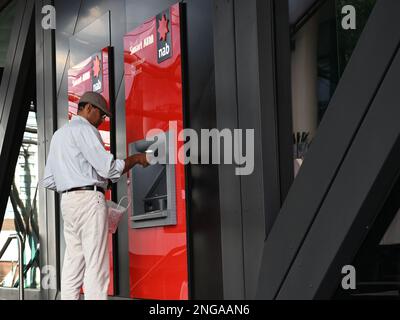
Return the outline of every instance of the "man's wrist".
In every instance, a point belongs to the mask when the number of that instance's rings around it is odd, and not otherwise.
[[[137,155],[133,155],[128,157],[124,160],[125,162],[125,167],[123,173],[123,174],[127,173],[130,169],[140,162],[138,159]]]

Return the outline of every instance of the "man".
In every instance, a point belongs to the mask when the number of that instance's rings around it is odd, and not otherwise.
[[[41,183],[43,187],[62,193],[61,208],[64,224],[64,234],[66,246],[61,283],[61,300],[78,300],[80,295],[80,289],[84,284],[85,300],[106,300],[109,281],[108,236],[108,217],[104,193],[110,179],[114,184],[124,174],[137,164],[147,167],[148,163],[144,154],[134,155],[124,160],[114,160],[113,156],[105,150],[98,128],[107,116],[112,116],[107,107],[106,101],[99,93],[87,92],[81,98],[78,107],[78,114],[71,121],[56,132],[52,139],[44,177]]]

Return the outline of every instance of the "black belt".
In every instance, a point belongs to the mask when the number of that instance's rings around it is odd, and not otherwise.
[[[104,194],[105,194],[105,190],[103,188],[94,186],[86,186],[84,187],[78,187],[67,190],[62,192],[63,193],[77,191],[94,190],[93,191],[96,189],[96,191],[100,192]]]

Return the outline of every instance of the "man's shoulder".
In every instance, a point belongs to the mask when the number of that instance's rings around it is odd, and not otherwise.
[[[71,128],[70,122],[68,122],[57,130],[55,132],[53,136],[53,138],[56,137],[63,136],[66,132],[70,130]]]
[[[75,133],[80,130],[92,130],[92,129],[90,124],[83,121],[70,121],[55,132],[59,134],[60,135],[65,134],[69,132],[70,133]]]
[[[76,132],[77,128],[74,124],[73,122],[69,121],[69,122],[63,125],[62,127],[55,131],[54,135],[53,136],[53,140],[63,139],[64,140],[75,132]]]
[[[100,134],[97,129],[87,122],[83,121],[76,120],[74,121],[70,121],[55,132],[53,136],[53,139],[58,140],[58,139],[62,139],[63,140],[68,139],[68,137],[74,137],[74,139],[78,139],[78,140],[83,136],[91,136],[93,135],[100,138]]]

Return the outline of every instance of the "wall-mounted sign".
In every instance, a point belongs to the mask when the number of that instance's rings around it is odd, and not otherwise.
[[[171,42],[172,32],[170,15],[170,11],[169,9],[161,13],[156,16],[157,34],[157,50],[158,64],[172,57],[172,40]]]
[[[171,19],[171,7],[161,13],[138,28],[136,29],[141,30],[140,37],[131,37],[131,40],[128,45],[128,50],[130,55],[143,55],[143,51],[145,51],[147,56],[149,52],[156,57],[158,65],[159,64],[173,57],[173,34],[175,31],[172,25],[173,23],[173,19]],[[178,40],[180,35],[179,34],[177,38]]]

